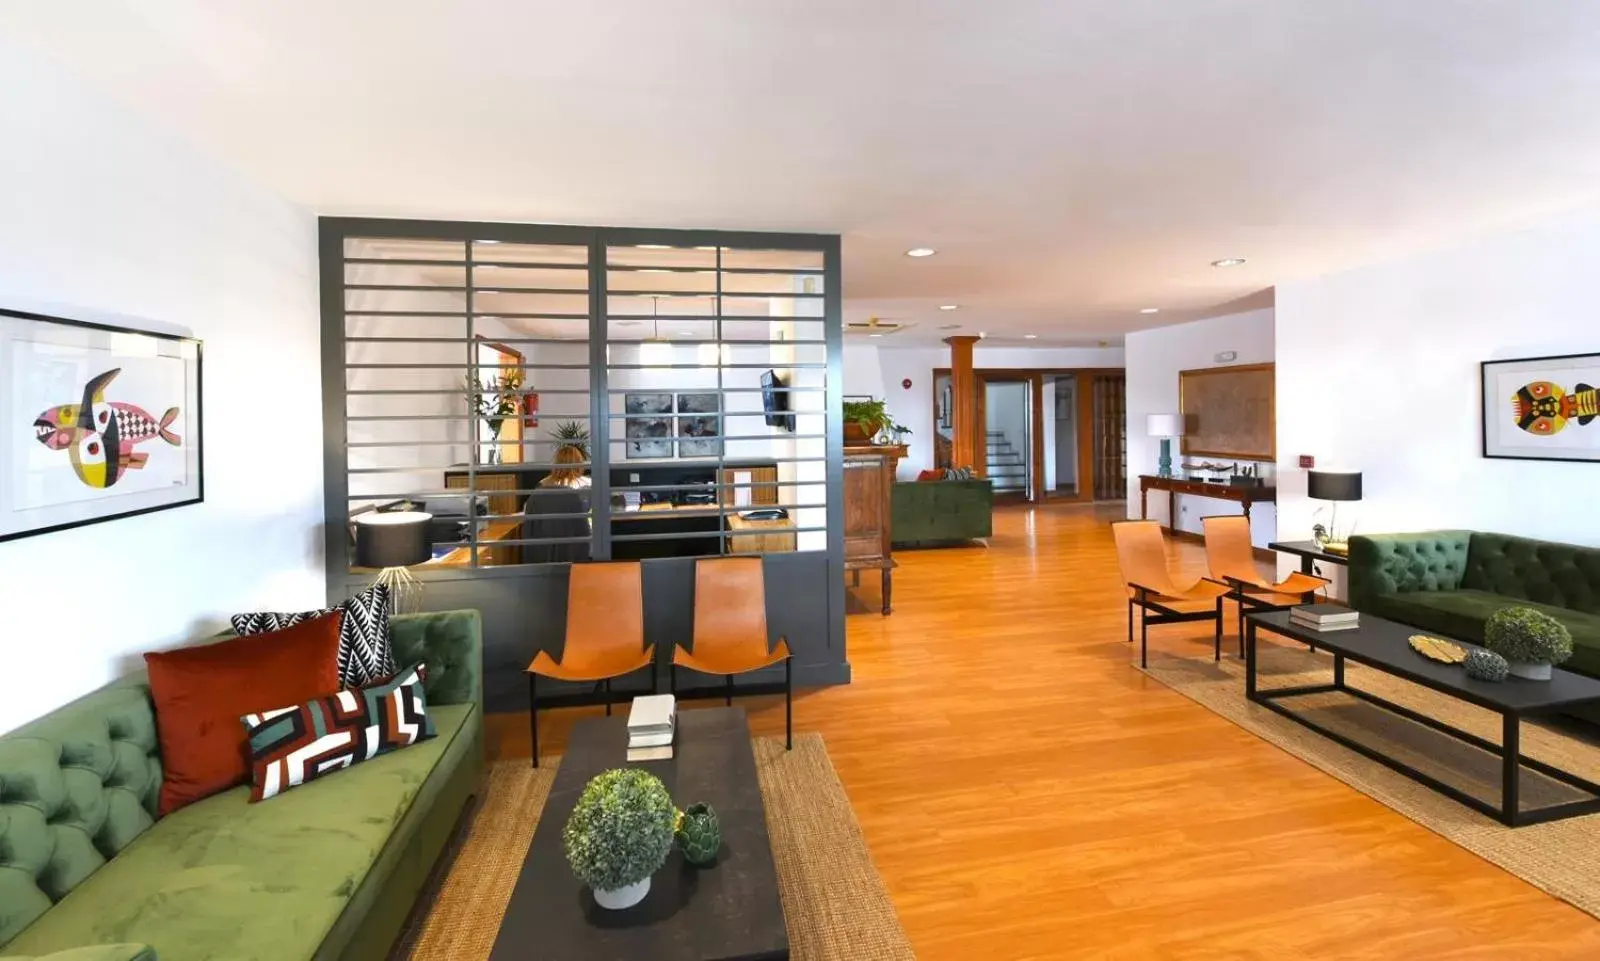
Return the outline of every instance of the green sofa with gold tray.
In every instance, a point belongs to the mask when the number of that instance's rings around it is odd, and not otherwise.
[[[476,610],[397,616],[390,621],[396,662],[426,662],[426,703],[438,736],[306,784],[262,803],[248,804],[249,786],[236,787],[157,819],[155,813],[162,768],[152,703],[144,673],[129,675],[0,737],[0,958],[60,961],[298,961],[330,959],[377,961],[387,956],[433,866],[483,778],[482,625]]]

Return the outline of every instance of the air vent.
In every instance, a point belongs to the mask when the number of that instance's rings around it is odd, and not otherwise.
[[[846,323],[846,333],[850,334],[876,336],[883,336],[898,333],[915,325],[911,323],[874,317],[870,317],[865,321],[854,321]]]

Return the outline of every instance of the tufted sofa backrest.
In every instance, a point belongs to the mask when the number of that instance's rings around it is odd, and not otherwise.
[[[1503,534],[1475,532],[1471,537],[1462,584],[1464,588],[1487,591],[1505,596],[1600,615],[1600,549],[1543,541]]]
[[[153,824],[161,775],[155,719],[147,685],[137,676],[91,693],[0,738],[0,948]]]

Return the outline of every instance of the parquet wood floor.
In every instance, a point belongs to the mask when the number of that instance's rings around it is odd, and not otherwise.
[[[998,509],[991,546],[898,552],[894,615],[879,617],[875,581],[866,578],[847,632],[854,683],[796,697],[796,729],[821,731],[916,954],[924,961],[1063,958],[1458,959],[1509,961],[1600,958],[1600,923],[1187,700],[1131,667],[1120,589],[1105,508],[1053,507]],[[1209,624],[1153,628],[1153,648],[1209,658]],[[490,752],[499,758],[528,755],[526,714],[490,717]],[[563,710],[540,715],[547,752],[559,752],[572,721],[597,711]],[[781,699],[745,699],[757,733],[782,733]],[[1204,554],[1196,545],[1178,544],[1175,561],[1198,575]]]

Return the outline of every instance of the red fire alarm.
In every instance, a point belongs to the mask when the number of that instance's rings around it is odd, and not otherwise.
[[[903,389],[910,389],[912,386],[912,381],[910,378],[906,378],[901,381]]]
[[[1315,459],[1313,455],[1299,455],[1298,460],[1299,467],[1302,469],[1313,469],[1315,465]]]

